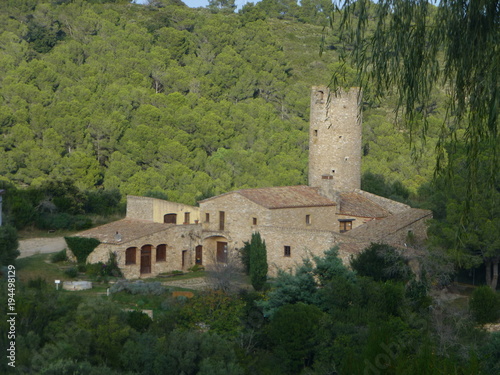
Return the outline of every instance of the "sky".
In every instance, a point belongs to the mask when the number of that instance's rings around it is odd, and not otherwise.
[[[209,0],[182,0],[187,6],[196,8],[197,7],[206,7],[208,4]],[[237,5],[237,9],[241,9],[242,6],[249,2],[256,3],[260,0],[236,0],[235,3]],[[145,3],[148,1],[146,0],[136,0],[137,3]]]

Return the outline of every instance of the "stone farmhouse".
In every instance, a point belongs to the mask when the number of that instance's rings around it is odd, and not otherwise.
[[[88,257],[87,262],[108,261],[110,251],[116,254],[119,266],[126,278],[144,278],[175,270],[186,270],[197,264],[204,265],[230,261],[250,238],[253,232],[259,232],[266,243],[270,276],[275,275],[278,269],[291,270],[305,258],[322,254],[326,250],[338,244],[340,256],[347,265],[351,255],[359,252],[373,242],[383,242],[404,248],[414,241],[426,239],[426,221],[431,218],[431,211],[418,209],[360,190],[361,162],[361,133],[360,93],[358,89],[333,93],[325,86],[312,87],[311,101],[309,155],[309,186],[286,186],[236,190],[200,201],[198,206],[191,206],[148,197],[127,196],[127,218],[79,233],[78,237],[97,238],[101,243]]]

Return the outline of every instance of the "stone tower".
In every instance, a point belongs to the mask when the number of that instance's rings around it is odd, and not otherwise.
[[[336,193],[360,188],[361,170],[361,156],[362,140],[361,111],[360,107],[361,95],[359,88],[352,88],[347,92],[343,90],[332,92],[325,86],[313,86],[311,96],[309,147],[309,186],[318,187],[323,195],[331,199],[335,200]]]

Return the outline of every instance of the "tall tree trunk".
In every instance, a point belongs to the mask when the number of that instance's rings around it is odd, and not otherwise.
[[[486,260],[485,263],[485,269],[486,273],[485,276],[486,280],[486,284],[491,287],[491,268],[492,264],[491,260]]]
[[[493,275],[491,281],[490,286],[495,292],[496,290],[498,281],[499,267],[499,259],[497,258],[491,262],[493,267]]]

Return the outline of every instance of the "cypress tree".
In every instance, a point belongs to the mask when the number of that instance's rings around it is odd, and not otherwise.
[[[250,267],[249,267],[251,283],[255,290],[259,291],[263,289],[266,283],[267,279],[268,266],[267,261],[267,254],[265,242],[261,238],[260,233],[257,232],[252,234],[250,245]]]

